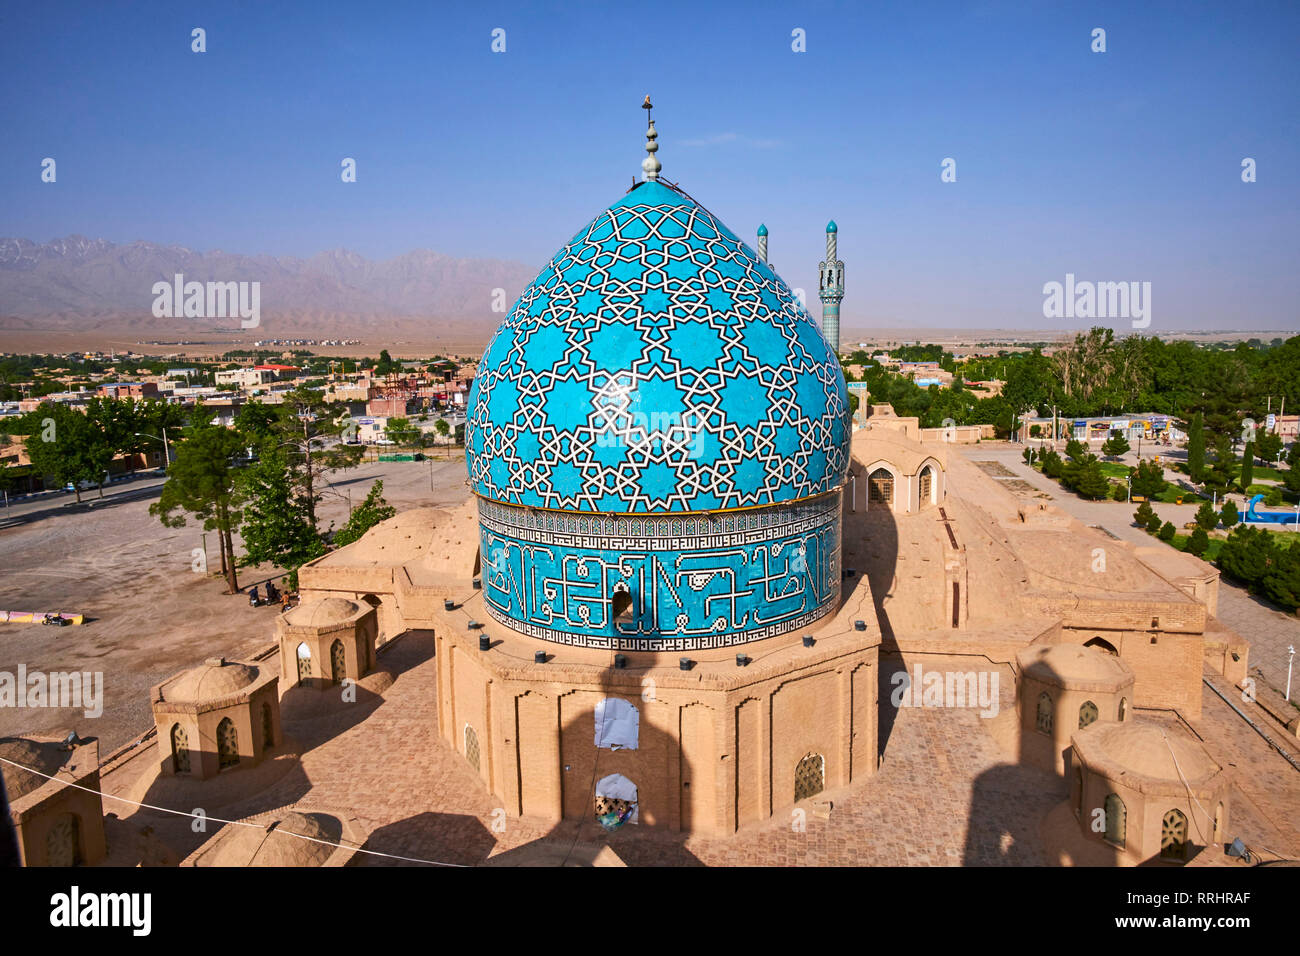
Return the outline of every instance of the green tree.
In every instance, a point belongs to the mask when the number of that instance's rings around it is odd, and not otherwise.
[[[180,527],[186,524],[185,512],[203,521],[204,530],[218,532],[223,575],[227,581],[230,594],[239,593],[232,533],[239,522],[241,499],[231,459],[241,451],[241,437],[234,431],[218,425],[200,424],[187,429],[183,440],[178,445],[159,498],[148,510],[167,527]]]
[[[418,444],[422,433],[419,428],[415,426],[405,417],[393,417],[388,420],[385,431],[385,436],[399,446],[409,446]]]
[[[1037,456],[1035,450],[1031,448],[1026,448],[1022,453],[1022,457],[1026,464],[1032,467]]]
[[[279,443],[279,432],[276,428],[282,417],[280,406],[267,404],[255,398],[242,406],[235,418],[235,428],[254,449],[271,449]]]
[[[1118,502],[1124,502],[1128,500],[1128,489],[1125,485],[1115,484],[1111,487],[1110,495],[1112,499]]]
[[[1300,440],[1294,441],[1287,456],[1288,469],[1280,474],[1285,487],[1293,493],[1300,494]]]
[[[1201,557],[1206,551],[1209,545],[1209,539],[1206,530],[1202,527],[1198,525],[1189,538],[1186,545],[1185,550],[1197,557]]]
[[[297,494],[284,450],[278,449],[263,453],[255,464],[238,472],[237,480],[240,493],[244,501],[240,531],[244,546],[246,564],[270,563],[289,572],[288,587],[297,588],[297,569],[303,564],[324,554],[326,550],[323,540],[309,519],[302,498]]]
[[[1220,514],[1220,518],[1225,528],[1230,529],[1237,524],[1240,519],[1239,512],[1234,502],[1228,500],[1224,505]]]
[[[1188,439],[1186,444],[1188,472],[1192,480],[1199,484],[1204,481],[1205,459],[1205,436],[1202,413],[1198,411],[1192,417],[1187,426]]]
[[[1165,521],[1158,531],[1158,537],[1167,543],[1172,542],[1176,534],[1176,529],[1172,522]]]
[[[1210,501],[1205,501],[1200,506],[1195,515],[1195,520],[1199,528],[1208,532],[1217,527],[1219,520],[1218,512],[1214,508]]]
[[[1133,495],[1149,498],[1156,498],[1164,492],[1168,485],[1163,473],[1163,469],[1153,461],[1141,460],[1136,467],[1130,469],[1130,484]]]
[[[315,506],[321,501],[323,483],[327,472],[357,466],[363,449],[338,442],[353,425],[342,403],[328,402],[321,393],[299,386],[284,393],[268,440],[288,449],[287,460],[295,489],[312,527],[319,529]]]
[[[60,403],[42,403],[37,410],[39,414],[30,422],[38,428],[26,436],[25,449],[36,473],[53,478],[59,485],[72,484],[77,502],[81,501],[80,483],[100,484],[99,494],[102,498],[102,482],[114,455],[108,436],[89,416]]]
[[[1062,477],[1064,470],[1064,463],[1057,452],[1054,450],[1049,449],[1043,453],[1041,460],[1042,472],[1046,477],[1053,478],[1058,478]]]
[[[1066,448],[1066,457],[1073,461],[1077,461],[1083,458],[1087,453],[1087,447],[1079,440],[1072,438],[1067,441]]]
[[[1137,525],[1144,527],[1148,525],[1154,513],[1154,509],[1148,501],[1143,501],[1134,512],[1134,520]]]
[[[378,479],[371,488],[364,502],[353,510],[346,524],[334,534],[333,543],[335,547],[343,547],[358,540],[369,530],[376,525],[396,515],[396,509],[388,504],[382,495],[383,481]]]
[[[1271,601],[1288,610],[1296,610],[1300,605],[1300,549],[1294,544],[1286,547],[1275,545],[1272,550],[1272,560],[1264,571],[1259,583],[1263,594]]]
[[[1235,529],[1224,542],[1219,552],[1217,564],[1221,571],[1247,586],[1252,592],[1256,591],[1272,560],[1274,547],[1270,535],[1262,530],[1244,525]]]
[[[1154,535],[1158,533],[1162,526],[1162,522],[1158,514],[1153,512],[1146,524],[1146,529],[1148,533]]]
[[[1076,493],[1085,498],[1096,500],[1106,497],[1109,491],[1109,482],[1101,470],[1100,463],[1096,456],[1088,455],[1083,461],[1077,464],[1077,471],[1071,484]]]
[[[1204,472],[1203,479],[1206,486],[1222,495],[1226,492],[1235,479],[1236,463],[1231,451],[1231,439],[1225,434],[1220,434],[1216,436],[1215,451],[1215,459],[1212,465]]]
[[[1278,434],[1268,433],[1259,437],[1256,446],[1255,453],[1262,461],[1271,466],[1276,462],[1279,454],[1283,448],[1283,442]]]
[[[1253,475],[1254,443],[1249,441],[1244,445],[1240,472],[1238,482],[1239,487],[1244,491],[1253,483]]]
[[[1117,459],[1130,450],[1130,444],[1124,437],[1121,431],[1117,430],[1113,430],[1103,445],[1102,450],[1104,455],[1113,459]]]
[[[135,432],[140,430],[139,416],[134,398],[119,399],[96,396],[88,400],[86,407],[86,416],[89,422],[101,432],[104,441],[111,453],[110,460],[120,454],[127,455],[137,448],[143,440],[135,437]]]

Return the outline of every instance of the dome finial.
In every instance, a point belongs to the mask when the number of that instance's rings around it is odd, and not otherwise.
[[[647,139],[645,147],[648,155],[642,162],[642,167],[646,181],[657,181],[662,166],[655,156],[658,149],[657,141],[657,134],[650,111],[653,107],[648,93],[642,105],[647,112],[648,122]]]

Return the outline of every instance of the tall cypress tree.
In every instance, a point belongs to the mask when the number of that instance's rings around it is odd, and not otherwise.
[[[1192,417],[1188,427],[1188,440],[1187,444],[1188,462],[1188,472],[1193,481],[1199,483],[1204,480],[1205,462],[1205,440],[1202,413],[1198,411]]]
[[[1243,492],[1247,490],[1253,482],[1253,474],[1254,442],[1246,442],[1244,446],[1242,462],[1239,481],[1239,486]]]

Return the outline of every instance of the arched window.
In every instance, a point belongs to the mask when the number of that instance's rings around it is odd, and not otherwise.
[[[1188,823],[1187,818],[1179,809],[1170,809],[1162,819],[1160,858],[1166,860],[1175,860],[1182,861],[1186,859],[1187,851],[1187,841]]]
[[[617,829],[625,824],[638,822],[638,791],[635,784],[620,774],[611,774],[601,779],[596,785],[594,811],[596,820],[607,830]]]
[[[191,768],[187,736],[183,727],[178,723],[173,725],[170,733],[173,770],[175,774],[189,773]]]
[[[46,839],[46,865],[52,867],[67,867],[78,866],[83,863],[80,839],[80,829],[78,817],[70,813],[64,813],[51,826]]]
[[[330,648],[332,682],[339,685],[346,677],[346,664],[344,644],[340,639],[335,639]]]
[[[1092,647],[1118,657],[1118,653],[1114,645],[1099,636],[1097,636],[1084,643],[1084,647]]]
[[[825,776],[823,755],[816,753],[809,753],[800,760],[795,770],[794,801],[798,802],[821,792],[824,788]]]
[[[269,703],[262,704],[262,718],[263,746],[265,750],[274,747],[274,726],[271,707]]]
[[[1076,767],[1075,772],[1075,788],[1076,792],[1075,807],[1075,813],[1077,817],[1082,815],[1084,799],[1083,773],[1081,768]]]
[[[884,468],[879,468],[868,475],[868,501],[892,505],[894,500],[894,479],[892,474]]]
[[[297,660],[298,682],[300,685],[312,677],[311,651],[307,643],[303,642],[297,646],[296,652]]]
[[[229,767],[237,766],[240,762],[237,731],[232,720],[228,717],[223,719],[219,722],[216,732],[219,768],[223,769]]]
[[[927,465],[921,471],[919,482],[919,492],[920,506],[923,507],[931,502],[933,491],[933,474],[931,466]]]
[[[1036,717],[1036,728],[1039,732],[1050,735],[1053,727],[1052,700],[1048,692],[1042,692],[1038,699]]]
[[[1128,707],[1127,698],[1121,698],[1118,710],[1118,718],[1121,723],[1126,719]]]
[[[1105,840],[1121,848],[1125,847],[1126,833],[1126,808],[1122,800],[1117,794],[1111,793],[1105,798],[1104,805],[1105,827]]]
[[[605,698],[597,702],[594,713],[595,731],[594,743],[597,748],[622,749],[634,750],[638,748],[639,736],[639,713],[636,707],[623,698]]]
[[[466,724],[464,730],[464,753],[467,760],[476,772],[480,772],[480,752],[479,743],[476,732],[472,726]]]
[[[633,629],[632,598],[630,591],[626,590],[616,590],[613,596],[611,611],[611,617],[615,633]]]
[[[1079,729],[1085,728],[1098,719],[1099,713],[1097,705],[1093,702],[1089,700],[1084,702],[1079,711],[1078,725]]]

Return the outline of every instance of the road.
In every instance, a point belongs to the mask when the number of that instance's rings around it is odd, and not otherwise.
[[[92,510],[96,507],[105,507],[144,497],[151,498],[156,497],[165,479],[159,472],[139,472],[135,477],[125,477],[103,487],[103,498],[95,488],[81,492],[81,502],[77,503],[76,494],[68,491],[54,491],[10,501],[0,512],[0,529],[40,519],[47,516]]]

